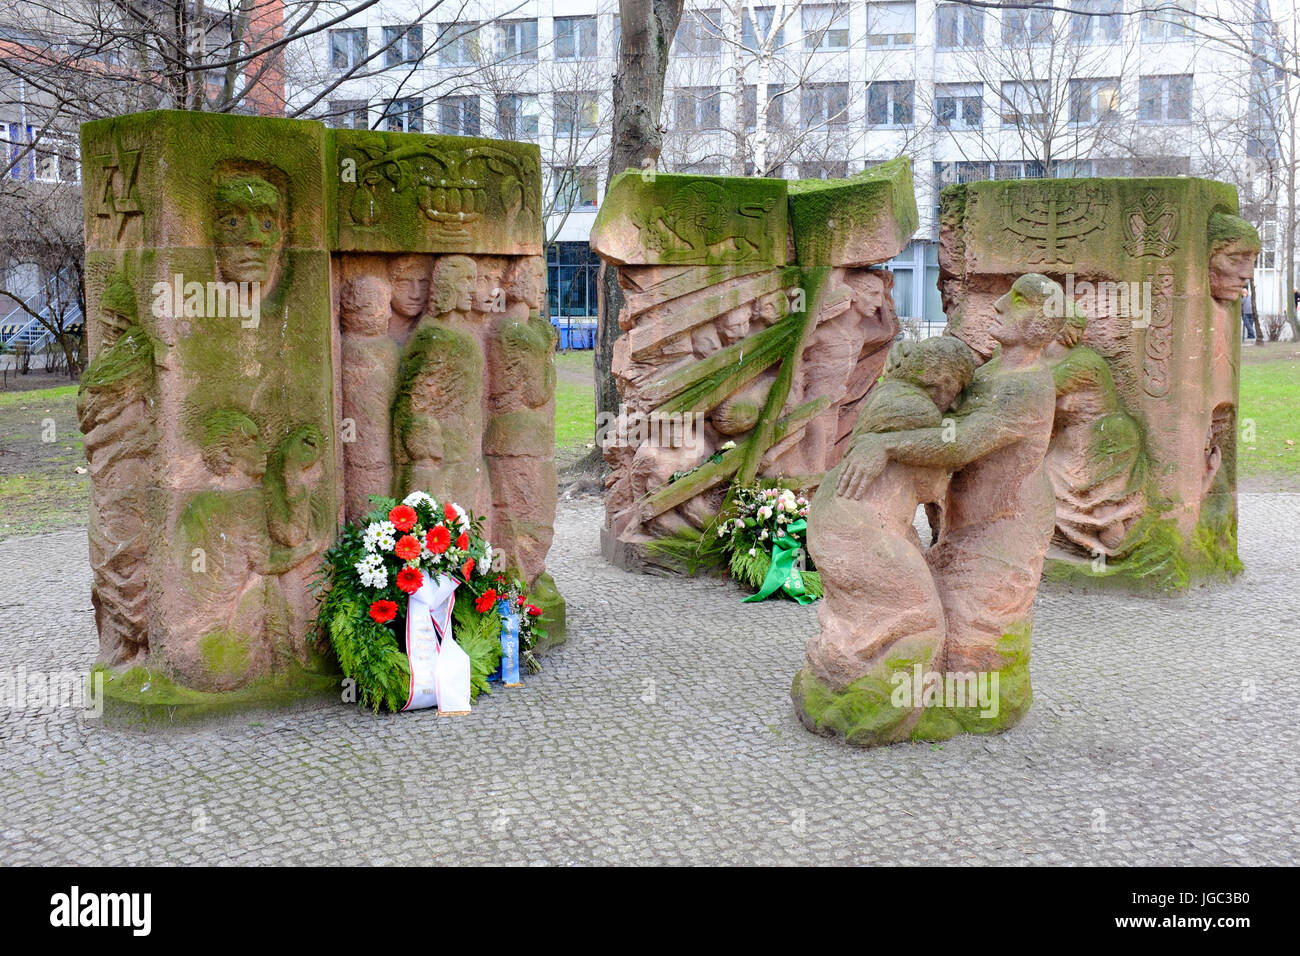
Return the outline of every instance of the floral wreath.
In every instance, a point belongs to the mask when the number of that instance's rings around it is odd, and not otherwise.
[[[413,491],[399,503],[389,498],[371,497],[372,510],[361,521],[348,526],[324,556],[318,586],[324,590],[316,616],[316,637],[328,637],[345,676],[355,681],[360,703],[372,709],[401,710],[408,697],[410,670],[405,648],[405,611],[409,596],[420,589],[425,573],[434,578],[444,574],[459,583],[452,617],[455,642],[471,657],[471,696],[490,691],[487,680],[501,665],[503,615],[518,611],[520,658],[532,672],[541,669],[531,651],[546,632],[541,625],[542,610],[529,602],[522,580],[512,571],[502,571],[505,555],[484,538],[482,519],[453,502],[441,503],[423,491]]]

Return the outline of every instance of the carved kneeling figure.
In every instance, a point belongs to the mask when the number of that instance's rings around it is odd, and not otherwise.
[[[914,346],[867,398],[844,461],[826,475],[810,508],[808,545],[826,586],[820,633],[809,641],[805,668],[795,677],[792,693],[799,717],[810,730],[867,746],[912,739],[945,739],[961,732],[996,732],[1016,723],[1029,706],[1028,652],[1032,605],[1054,521],[1054,496],[1042,466],[1052,431],[1056,388],[1041,353],[1059,332],[1064,318],[1046,304],[1059,287],[1047,277],[1023,275],[997,303],[999,351],[972,375],[973,355],[955,340],[933,339]],[[911,524],[917,506],[943,497],[943,526],[936,545],[924,554]],[[950,419],[941,414],[961,391]]]

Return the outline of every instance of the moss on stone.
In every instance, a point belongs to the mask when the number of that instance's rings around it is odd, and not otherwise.
[[[222,678],[236,678],[247,672],[250,658],[249,636],[225,629],[217,629],[206,634],[199,640],[199,650],[205,666],[212,676]]]
[[[207,721],[228,720],[252,713],[315,708],[342,701],[344,692],[341,675],[322,657],[314,654],[307,668],[295,661],[271,674],[256,680],[236,690],[224,692],[206,692],[179,685],[159,670],[138,666],[119,673],[98,665],[91,672],[92,683],[98,673],[103,675],[104,720],[109,724],[147,730]]]
[[[1017,724],[1028,710],[1032,700],[1029,666],[1031,622],[1027,621],[1005,633],[996,646],[1006,661],[997,673],[998,689],[996,714],[985,715],[979,706],[955,707],[943,705],[924,706],[911,729],[907,726],[916,711],[913,705],[895,706],[893,696],[900,680],[911,682],[917,665],[924,671],[930,666],[929,658],[888,658],[882,671],[863,676],[843,690],[836,692],[805,669],[796,674],[791,694],[802,723],[819,734],[837,737],[857,746],[874,746],[906,740],[921,741],[945,740],[962,733],[997,733]]]
[[[901,249],[919,226],[910,162],[906,157],[898,157],[846,179],[800,180],[789,185],[790,222],[800,263],[805,266],[858,264],[852,254],[854,238],[864,233],[877,234],[886,229],[890,238]]]
[[[535,649],[539,652],[564,644],[567,638],[567,605],[549,572],[544,572],[532,583],[528,593],[530,601],[544,612],[540,620],[547,633],[545,639],[541,640]]]

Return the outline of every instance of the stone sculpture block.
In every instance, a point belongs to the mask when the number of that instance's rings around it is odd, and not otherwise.
[[[899,330],[891,296],[893,274],[874,266],[900,253],[917,226],[909,164],[901,158],[847,180],[807,182],[625,173],[613,180],[592,233],[591,246],[617,274],[625,299],[612,366],[623,406],[619,420],[602,430],[602,448],[609,465],[603,550],[612,561],[626,567],[666,566],[652,546],[666,537],[698,535],[719,508],[730,484],[778,474],[811,489],[843,453],[859,406],[879,375],[888,345]]]
[[[1058,382],[1058,411],[1047,466],[1056,490],[1058,519],[1047,573],[1076,580],[1120,582],[1145,590],[1177,590],[1194,582],[1236,572],[1236,461],[1241,289],[1250,276],[1259,244],[1255,230],[1237,216],[1236,190],[1224,183],[1181,178],[1056,180],[975,183],[947,188],[941,197],[940,282],[950,333],[967,342],[983,361],[992,353],[993,304],[1027,265],[1054,278],[1081,310],[1046,353]]]
[[[995,304],[991,332],[1002,349],[977,370],[973,350],[956,337],[943,336],[896,348],[880,385],[866,396],[843,460],[826,474],[812,502],[808,519],[808,549],[821,574],[825,595],[819,607],[820,632],[807,642],[805,668],[795,677],[792,692],[799,717],[810,730],[862,746],[1003,730],[1019,721],[1030,704],[1029,657],[1033,602],[1054,522],[1054,494],[1044,463],[1052,435],[1057,391],[1043,350],[1059,335],[1065,317],[1053,304],[1062,289],[1044,275],[1023,275]],[[927,549],[917,535],[913,521],[921,504],[943,509],[936,541]]]
[[[490,538],[528,578],[562,637],[563,603],[544,570],[554,516],[553,421],[553,331],[540,312],[544,296],[538,148],[485,140],[328,130],[320,123],[161,110],[84,125],[88,366],[77,400],[92,480],[90,530],[94,596],[108,696],[145,712],[205,712],[248,703],[279,705],[337,688],[337,679],[311,635],[314,571],[342,521],[368,511],[368,497],[426,490],[486,514]]]

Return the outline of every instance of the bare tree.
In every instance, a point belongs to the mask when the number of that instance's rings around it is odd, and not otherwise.
[[[610,137],[601,119],[611,111],[608,68],[595,57],[558,57],[554,38],[549,42],[550,58],[538,55],[548,44],[534,45],[523,51],[498,47],[476,78],[478,88],[486,97],[493,117],[491,127],[498,138],[539,143],[543,168],[546,172],[542,210],[545,245],[554,244],[573,210],[598,203],[598,172],[609,162]]]
[[[661,114],[669,52],[682,15],[683,0],[620,0],[621,39],[613,83],[611,144],[608,171],[609,178],[628,168],[652,169],[658,161],[662,146]],[[614,269],[602,263],[599,283],[600,297],[595,354],[596,413],[618,412],[619,396],[610,370],[614,343],[619,334],[618,315],[624,300]]]

